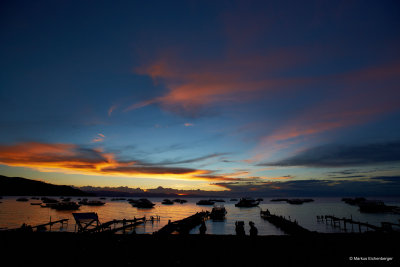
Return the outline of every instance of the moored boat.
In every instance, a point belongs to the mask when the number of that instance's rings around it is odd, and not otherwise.
[[[360,212],[368,212],[372,213],[387,212],[392,211],[393,207],[394,206],[386,206],[383,201],[377,200],[365,200],[365,201],[358,203],[359,208]]]
[[[55,199],[44,197],[41,198],[41,199],[43,203],[58,203],[59,201]]]
[[[246,198],[241,198],[238,203],[235,204],[235,207],[255,207],[259,205],[259,201],[254,200],[253,198],[245,197]]]
[[[187,200],[181,199],[175,199],[172,201],[178,203],[182,204],[187,202]]]
[[[209,201],[216,202],[225,202],[225,200],[221,199],[209,199]]]
[[[210,218],[214,220],[224,220],[227,213],[226,209],[225,208],[223,205],[218,205],[214,206],[210,214]]]
[[[201,200],[197,202],[196,205],[214,205],[215,203],[215,202],[208,200]]]
[[[57,204],[58,203],[44,203],[40,205],[42,208],[51,208]]]
[[[57,203],[49,207],[57,210],[75,210],[79,209],[80,205],[75,202],[66,202],[62,201],[64,202]]]
[[[287,203],[292,204],[299,205],[304,203],[303,200],[299,199],[289,199],[288,198]]]
[[[162,204],[167,205],[172,205],[175,203],[169,199],[164,199],[162,202]]]
[[[147,208],[153,208],[155,204],[150,201],[150,200],[143,198],[144,199],[140,199],[134,202],[131,202],[131,203],[133,207],[146,209]]]
[[[92,206],[101,206],[105,205],[105,202],[103,202],[99,200],[82,200],[84,201],[80,201],[79,204],[83,205]]]
[[[17,201],[22,202],[26,202],[29,200],[26,198],[19,198],[17,199],[15,200]]]

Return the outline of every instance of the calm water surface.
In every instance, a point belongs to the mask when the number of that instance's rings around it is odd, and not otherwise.
[[[341,218],[345,217],[380,226],[381,221],[399,223],[400,214],[383,213],[379,214],[360,213],[357,206],[352,206],[344,203],[338,198],[314,198],[314,202],[297,205],[291,205],[284,202],[273,202],[265,198],[258,208],[238,208],[233,205],[237,202],[232,202],[227,199],[222,203],[228,211],[225,222],[214,222],[210,220],[206,222],[207,234],[235,234],[235,221],[241,220],[245,222],[245,228],[247,235],[249,231],[248,221],[253,221],[258,229],[259,235],[280,235],[284,233],[260,217],[260,209],[264,210],[269,209],[271,213],[284,216],[293,220],[297,220],[301,226],[312,231],[325,232],[339,232],[343,230],[321,223],[317,223],[316,215],[334,215]],[[135,229],[137,233],[152,233],[167,224],[169,220],[173,221],[182,219],[200,211],[211,211],[212,206],[197,206],[196,202],[200,199],[194,198],[187,198],[188,202],[183,204],[165,205],[160,204],[163,198],[148,198],[157,205],[152,209],[138,209],[132,206],[126,201],[112,201],[107,197],[105,206],[81,206],[79,210],[73,212],[97,212],[101,223],[116,219],[131,219],[135,217],[148,217],[157,215],[161,217],[161,222],[147,223]],[[72,215],[72,211],[62,211],[30,205],[31,202],[41,202],[37,200],[33,200],[28,197],[29,202],[19,202],[15,200],[19,197],[2,197],[0,205],[0,228],[15,228],[21,226],[23,222],[31,226],[49,222],[49,220],[70,219],[67,227],[62,231],[75,231],[75,222]],[[400,198],[378,198],[388,205],[400,206]],[[199,232],[198,227],[193,229],[191,233],[195,234]],[[52,229],[59,230],[59,226],[55,225]],[[72,198],[72,201],[77,201],[77,198]]]

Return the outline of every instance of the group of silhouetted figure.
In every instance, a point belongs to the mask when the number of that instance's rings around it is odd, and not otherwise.
[[[235,224],[235,229],[236,235],[240,236],[244,236],[246,235],[244,227],[244,222],[242,221],[236,221]],[[255,226],[254,222],[250,221],[249,223],[250,229],[250,236],[257,236],[258,234],[258,230]],[[200,235],[205,235],[207,228],[205,224],[205,221],[203,220],[199,229]]]
[[[245,236],[244,223],[243,221],[236,221],[235,224],[236,228],[235,226],[236,235],[241,236]],[[250,229],[250,236],[257,236],[258,234],[258,230],[255,226],[254,222],[250,221],[249,223]]]

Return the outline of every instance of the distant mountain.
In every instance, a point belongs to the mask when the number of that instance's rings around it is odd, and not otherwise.
[[[152,189],[130,188],[125,186],[117,187],[101,187],[86,186],[82,187],[79,187],[80,190],[100,196],[111,197],[163,197],[167,198],[186,197],[221,197],[221,192],[208,191],[198,190],[182,190],[170,188],[164,188],[160,186],[156,188]]]
[[[5,196],[92,196],[93,194],[85,192],[81,190],[64,185],[57,185],[49,184],[44,182],[18,177],[8,177],[0,175],[0,195]]]
[[[154,197],[158,197],[173,198],[180,197],[179,195],[171,193],[172,194],[162,193],[145,193],[147,192],[141,193],[133,193],[121,191],[111,190],[99,190],[93,191],[87,190],[89,191],[84,190],[88,193],[92,193],[96,195],[96,196],[111,197],[133,197],[137,198]]]

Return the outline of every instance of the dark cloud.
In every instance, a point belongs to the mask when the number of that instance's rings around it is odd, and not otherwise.
[[[334,176],[334,178],[344,179],[359,178],[364,178],[367,176],[361,175],[351,175],[347,176]]]
[[[373,180],[378,180],[382,181],[387,182],[399,183],[400,181],[400,176],[379,176],[381,177],[377,177],[369,178]]]
[[[243,195],[273,197],[285,196],[285,197],[308,196],[333,196],[337,197],[348,196],[398,196],[398,192],[400,192],[400,176],[391,176],[389,177],[375,177],[364,181],[352,180],[342,180],[338,181],[334,180],[301,180],[277,182],[242,182],[238,181],[225,183],[221,182],[213,184],[230,190],[228,194],[237,195]]]
[[[226,153],[214,153],[212,154],[211,154],[200,157],[190,159],[171,161],[165,161],[160,163],[160,164],[165,165],[172,165],[181,164],[192,163],[202,161],[213,158],[219,157],[228,154]]]
[[[354,146],[333,145],[317,147],[306,150],[292,157],[275,162],[267,162],[258,165],[262,166],[296,166],[319,167],[337,167],[356,166],[389,163],[400,161],[400,141],[395,141],[395,142],[371,144]]]

